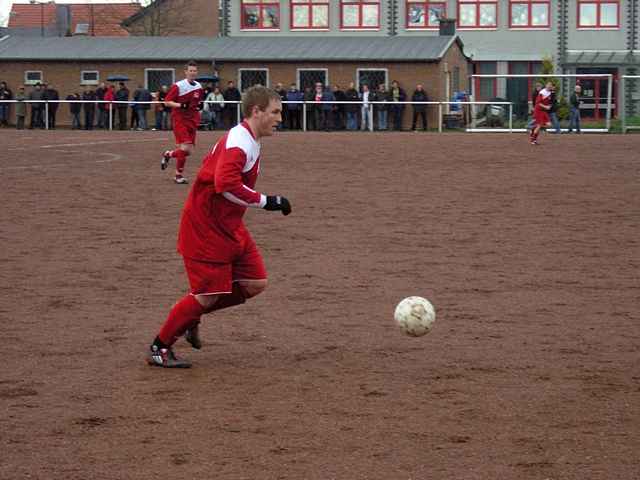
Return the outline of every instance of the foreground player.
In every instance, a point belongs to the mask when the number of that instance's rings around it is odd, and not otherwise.
[[[534,123],[530,137],[530,142],[533,146],[538,144],[537,139],[539,135],[541,128],[550,126],[550,120],[549,113],[551,106],[553,83],[551,82],[547,82],[545,87],[538,93],[535,104],[534,115]]]
[[[281,98],[275,91],[256,85],[245,93],[242,105],[245,120],[226,133],[204,159],[196,180],[190,191],[183,210],[178,239],[178,250],[182,255],[192,291],[174,305],[151,346],[147,358],[148,364],[168,368],[189,368],[190,362],[177,358],[172,350],[172,345],[182,334],[195,349],[201,348],[198,326],[203,314],[240,304],[262,292],[267,286],[266,271],[259,251],[242,220],[247,207],[260,208],[270,211],[281,211],[285,216],[292,212],[289,200],[280,196],[267,196],[253,190],[260,168],[260,138],[273,134],[281,119]]]
[[[180,184],[189,183],[183,175],[186,158],[193,153],[197,129],[200,121],[200,106],[204,98],[204,92],[201,85],[195,80],[198,74],[197,64],[193,61],[189,61],[185,67],[185,79],[172,85],[165,98],[164,105],[171,108],[171,113],[174,133],[177,149],[165,151],[161,163],[161,170],[166,169],[172,157],[176,159],[175,183]]]

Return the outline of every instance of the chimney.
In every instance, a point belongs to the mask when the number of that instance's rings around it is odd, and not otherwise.
[[[456,20],[448,18],[439,18],[439,36],[455,36],[456,30],[455,24]]]

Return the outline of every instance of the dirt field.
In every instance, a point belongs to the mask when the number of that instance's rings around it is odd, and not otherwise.
[[[260,191],[287,194],[295,208],[291,217],[255,210],[246,217],[270,272],[270,289],[244,306],[210,315],[203,320],[204,349],[196,353],[181,339],[176,350],[195,364],[191,370],[175,371],[147,367],[142,357],[174,301],[186,292],[187,282],[175,245],[179,216],[187,190],[159,169],[159,153],[171,143],[166,133],[100,132],[40,132],[1,130],[2,208],[0,215],[0,316],[4,340],[0,376],[0,479],[319,479],[518,479],[637,479],[640,475],[640,172],[638,136],[542,136],[542,146],[530,147],[524,134],[282,134],[264,141]],[[433,332],[422,338],[406,338],[391,321],[395,304],[409,294],[431,298],[439,315]],[[205,150],[220,134],[200,133],[197,155],[186,166],[191,179]]]

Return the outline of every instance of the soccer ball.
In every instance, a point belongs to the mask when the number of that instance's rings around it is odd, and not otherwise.
[[[396,322],[400,327],[402,331],[408,335],[416,337],[422,336],[426,334],[432,329],[436,316],[434,307],[427,299],[416,296],[412,296],[404,299],[398,304],[395,310],[394,317]]]

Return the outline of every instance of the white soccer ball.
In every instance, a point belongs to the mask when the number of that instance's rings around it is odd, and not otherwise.
[[[425,335],[431,330],[434,324],[436,316],[434,307],[427,299],[416,296],[412,296],[404,299],[398,304],[395,310],[394,317],[396,322],[405,334],[416,337]]]

